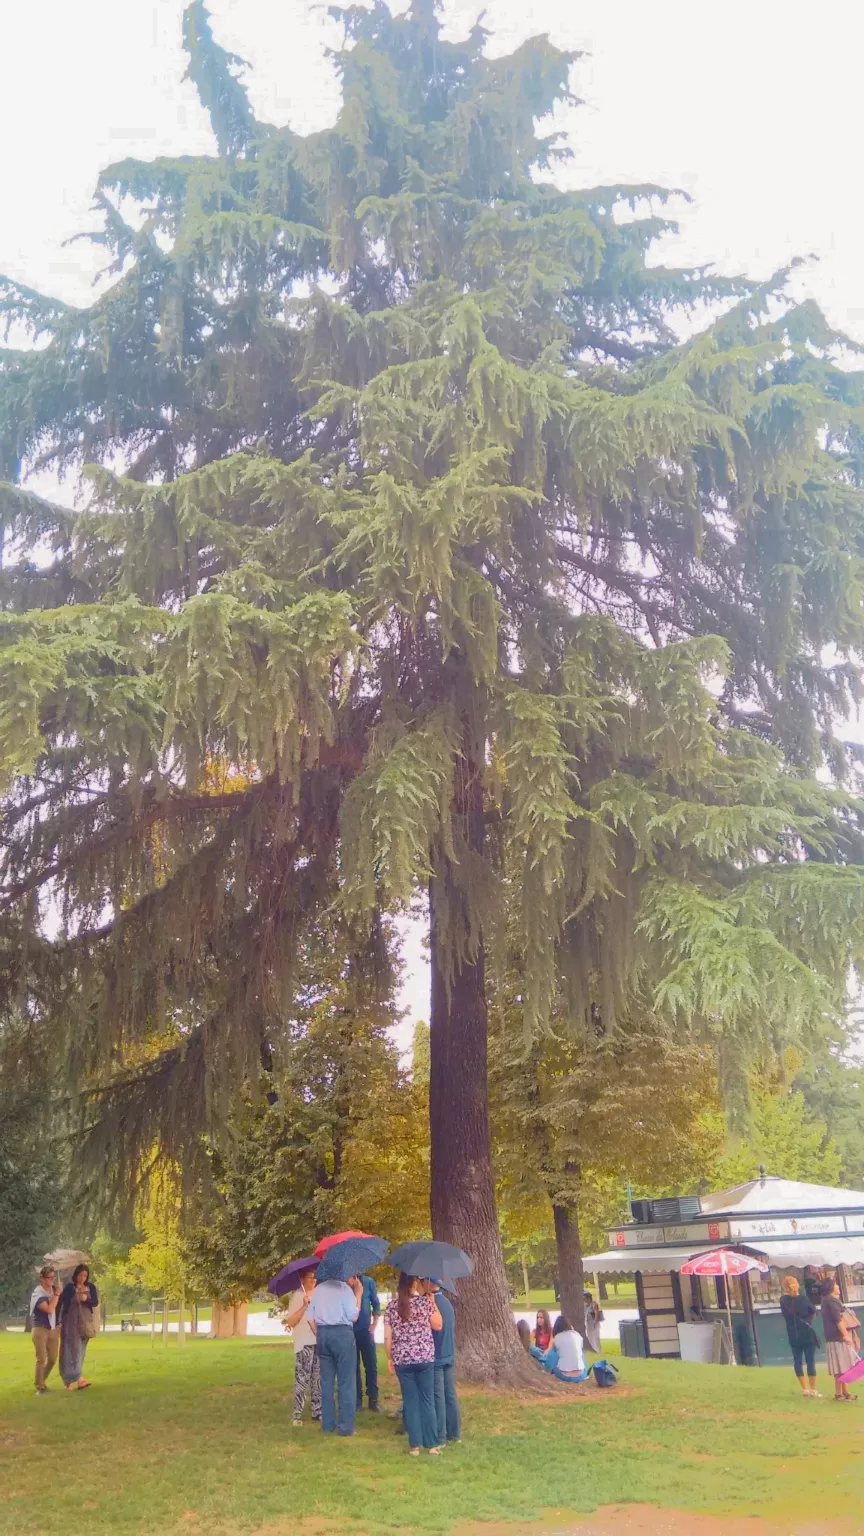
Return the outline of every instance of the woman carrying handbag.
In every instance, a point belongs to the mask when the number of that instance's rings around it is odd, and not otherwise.
[[[88,1343],[98,1330],[99,1318],[98,1314],[99,1298],[96,1286],[90,1281],[88,1265],[80,1264],[74,1270],[71,1281],[63,1288],[57,1310],[58,1321],[61,1328],[60,1373],[68,1391],[85,1389],[92,1384],[83,1377],[84,1359]]]

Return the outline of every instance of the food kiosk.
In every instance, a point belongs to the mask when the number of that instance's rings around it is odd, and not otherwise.
[[[595,1275],[634,1275],[640,1323],[622,1329],[622,1352],[660,1358],[716,1359],[714,1323],[726,1317],[728,1284],[735,1353],[739,1363],[789,1364],[789,1348],[779,1304],[784,1273],[795,1273],[803,1290],[814,1291],[821,1273],[836,1273],[842,1296],[851,1304],[864,1303],[864,1192],[797,1182],[765,1175],[758,1179],[717,1193],[676,1199],[631,1201],[632,1220],[608,1231],[608,1250],[583,1259],[584,1270]],[[703,1251],[724,1247],[736,1249],[765,1259],[769,1271],[726,1280],[682,1275],[680,1266]]]

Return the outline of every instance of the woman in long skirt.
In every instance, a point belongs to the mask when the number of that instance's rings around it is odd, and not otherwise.
[[[60,1373],[68,1391],[85,1389],[92,1384],[83,1375],[84,1360],[94,1313],[99,1301],[97,1289],[90,1280],[88,1265],[80,1264],[74,1270],[71,1281],[63,1288],[57,1310],[58,1324],[61,1328]]]

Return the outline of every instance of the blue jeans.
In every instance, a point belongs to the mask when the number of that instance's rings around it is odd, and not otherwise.
[[[422,1446],[428,1450],[439,1445],[438,1422],[435,1404],[435,1368],[432,1362],[403,1365],[396,1365],[395,1369],[402,1395],[404,1426],[412,1449]]]
[[[439,1443],[443,1444],[447,1440],[459,1440],[461,1435],[460,1411],[454,1384],[454,1368],[453,1364],[441,1365],[435,1364],[435,1398]]]
[[[547,1371],[558,1379],[565,1382],[576,1383],[586,1380],[590,1374],[590,1369],[586,1366],[579,1375],[568,1375],[562,1372],[558,1364],[558,1351],[554,1344],[545,1353],[538,1346],[532,1345],[528,1353]]]
[[[357,1353],[356,1376],[356,1391],[358,1408],[362,1406],[363,1394],[361,1370],[361,1360],[365,1371],[367,1395],[370,1407],[378,1403],[377,1353],[371,1328],[360,1329],[355,1326],[354,1331]]]
[[[316,1345],[320,1368],[321,1386],[321,1419],[323,1432],[332,1432],[337,1429],[340,1435],[353,1435],[356,1407],[356,1350],[353,1327],[349,1325],[318,1325]],[[338,1387],[338,1423],[335,1404],[335,1395]]]

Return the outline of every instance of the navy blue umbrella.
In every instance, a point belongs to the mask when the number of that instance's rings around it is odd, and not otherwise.
[[[386,1240],[376,1237],[352,1237],[331,1246],[319,1262],[316,1274],[317,1281],[334,1280],[347,1280],[350,1276],[362,1274],[365,1270],[381,1262],[386,1255],[388,1246]]]
[[[428,1279],[437,1278],[444,1282],[452,1282],[469,1276],[473,1271],[473,1261],[464,1250],[448,1243],[431,1240],[423,1240],[402,1244],[389,1255],[387,1262],[404,1273]]]
[[[313,1256],[293,1260],[268,1282],[268,1290],[277,1297],[282,1296],[297,1288],[297,1282],[301,1274],[310,1270],[316,1270],[320,1261]]]

